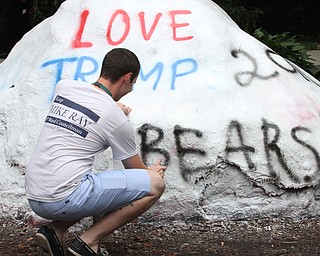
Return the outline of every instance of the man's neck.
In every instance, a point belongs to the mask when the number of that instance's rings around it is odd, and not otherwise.
[[[108,88],[101,83],[97,81],[92,84],[96,86],[105,92],[112,97],[112,94]]]
[[[98,86],[100,89],[107,93],[114,99],[114,97],[116,94],[116,87],[108,80],[101,77],[96,81],[98,82],[95,82],[101,86]]]

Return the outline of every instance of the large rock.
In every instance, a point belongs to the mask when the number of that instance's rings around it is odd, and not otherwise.
[[[50,103],[55,85],[61,78],[70,78],[93,82],[99,77],[100,64],[106,52],[115,47],[126,47],[135,52],[141,60],[142,70],[134,91],[121,100],[134,108],[130,118],[136,129],[137,139],[144,160],[149,163],[160,157],[168,167],[166,174],[167,189],[158,204],[144,216],[156,220],[160,218],[183,218],[204,217],[216,220],[258,217],[286,216],[293,217],[316,216],[320,214],[319,197],[320,143],[320,82],[243,31],[211,0],[133,0],[106,1],[102,0],[66,0],[56,14],[40,24],[24,36],[0,67],[0,147],[1,200],[0,211],[2,216],[23,211],[31,213],[24,195],[23,173],[36,141]],[[121,163],[110,160],[111,154],[107,151],[96,158],[95,170],[121,168]]]

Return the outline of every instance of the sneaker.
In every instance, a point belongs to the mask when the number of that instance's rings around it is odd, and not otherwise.
[[[35,236],[38,246],[43,256],[65,256],[64,251],[56,234],[52,228],[51,227],[47,225],[43,225],[37,232]]]
[[[106,249],[99,246],[98,249],[98,253],[95,253],[80,237],[76,237],[68,248],[68,256],[103,256],[107,255],[111,256]]]
[[[98,254],[93,251],[81,238],[77,236],[72,242],[70,246],[68,248],[68,255],[73,256],[98,256]]]

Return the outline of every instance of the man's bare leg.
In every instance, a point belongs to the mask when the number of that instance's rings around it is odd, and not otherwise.
[[[142,198],[135,201],[131,204],[120,209],[106,214],[97,222],[87,230],[81,234],[80,238],[89,246],[96,252],[97,252],[99,242],[103,238],[110,234],[117,229],[127,223],[130,222],[149,209],[160,197],[164,191],[165,187],[164,182],[162,178],[158,173],[153,171],[149,171],[151,182],[151,190],[150,195]]]
[[[63,237],[64,234],[68,229],[70,227],[79,221],[52,221],[49,225],[55,232],[59,240],[61,245],[62,245]]]

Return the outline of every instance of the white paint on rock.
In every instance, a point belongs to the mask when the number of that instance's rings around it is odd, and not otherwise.
[[[149,0],[120,0],[116,1],[90,0],[67,0],[55,14],[26,34],[0,66],[0,144],[1,201],[0,210],[3,217],[12,212],[25,211],[32,215],[24,197],[24,182],[23,172],[37,140],[38,134],[48,109],[55,84],[60,78],[74,78],[93,82],[99,75],[101,62],[106,52],[115,47],[126,47],[135,52],[141,60],[142,70],[134,91],[121,100],[134,108],[130,118],[137,131],[137,141],[145,158],[150,163],[161,156],[168,165],[166,177],[167,189],[157,205],[144,216],[156,220],[160,218],[182,218],[200,216],[216,220],[258,217],[282,216],[298,217],[319,215],[320,210],[319,203],[320,103],[320,82],[273,52],[267,47],[243,31],[215,4],[209,0],[154,0],[151,5]],[[96,157],[95,170],[121,167],[120,162],[110,161],[111,153],[108,151]]]

